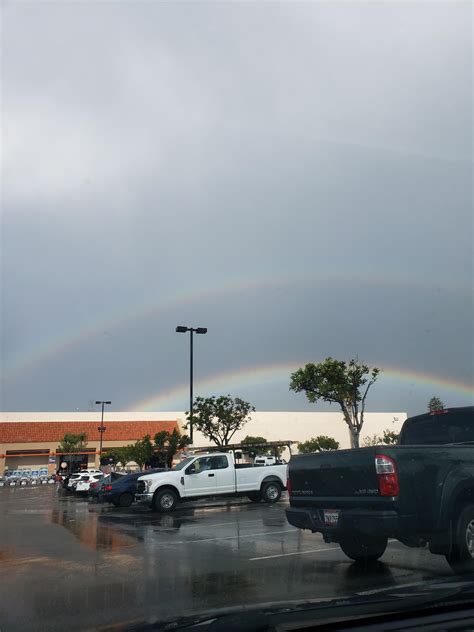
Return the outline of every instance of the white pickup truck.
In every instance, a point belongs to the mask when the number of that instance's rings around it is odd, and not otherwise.
[[[235,464],[233,454],[221,452],[204,454],[188,457],[170,470],[140,477],[137,483],[137,492],[135,496],[138,501],[147,504],[156,511],[167,512],[173,511],[179,502],[214,496],[240,496],[245,495],[254,502],[264,501],[268,503],[277,502],[286,486],[286,478],[287,466],[283,464],[263,467],[250,464]]]

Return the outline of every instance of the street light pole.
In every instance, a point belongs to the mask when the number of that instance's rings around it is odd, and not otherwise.
[[[192,327],[190,330],[190,438],[191,446],[193,443],[193,332],[194,334]]]
[[[183,333],[190,332],[190,394],[189,427],[190,431],[189,435],[191,446],[193,442],[193,333],[202,334],[207,334],[207,328],[201,327],[195,328],[184,326],[176,326],[176,333]]]
[[[103,424],[104,416],[104,411],[105,405],[110,405],[112,401],[95,401],[96,405],[101,405],[101,424],[98,428],[100,435],[99,459],[99,467],[100,467],[102,455],[103,434],[106,430],[106,426],[105,428]]]

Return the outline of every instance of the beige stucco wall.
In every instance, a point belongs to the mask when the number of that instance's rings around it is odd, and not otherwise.
[[[246,435],[261,436],[270,441],[287,440],[302,442],[319,435],[328,435],[340,442],[340,448],[350,448],[350,441],[349,432],[341,413],[337,412],[322,413],[318,412],[256,412],[242,430],[237,432],[232,439],[232,443],[240,443]],[[388,429],[399,432],[403,423],[407,416],[405,412],[396,412],[392,413],[366,413],[365,420],[361,436],[361,444],[364,437],[376,434],[381,436],[384,430]],[[194,432],[194,446],[200,446],[210,445],[209,441],[200,432]],[[293,445],[292,451],[297,452],[297,446]]]

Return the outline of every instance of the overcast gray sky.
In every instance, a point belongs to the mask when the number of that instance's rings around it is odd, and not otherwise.
[[[140,408],[184,409],[187,405],[188,339],[173,332],[177,324],[208,326],[209,334],[196,339],[196,394],[228,392],[251,400],[261,410],[308,410],[304,396],[287,392],[291,368],[329,356],[346,359],[356,356],[385,370],[370,399],[369,409],[420,412],[434,393],[451,405],[471,404],[473,375],[472,72],[472,11],[470,2],[269,3],[141,2],[4,2],[2,4],[2,115],[3,137],[1,258],[2,410],[88,410],[90,400],[111,398],[115,410]]]

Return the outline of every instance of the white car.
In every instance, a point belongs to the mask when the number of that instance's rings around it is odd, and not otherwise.
[[[78,493],[84,493],[89,491],[91,483],[95,483],[101,480],[104,476],[103,472],[87,475],[83,475],[78,481],[75,486],[75,491]]]
[[[187,458],[170,470],[142,476],[138,479],[136,497],[138,501],[145,503],[157,511],[172,511],[180,501],[195,500],[200,498],[216,496],[247,496],[251,501],[273,503],[280,499],[282,491],[286,489],[286,480],[287,466],[283,464],[271,465],[264,467],[247,464],[235,464],[233,454],[224,452],[202,454]]]
[[[68,484],[68,489],[74,489],[75,486],[82,476],[85,476],[97,474],[102,474],[101,470],[93,469],[87,469],[89,470],[85,470],[72,474],[69,479]]]

